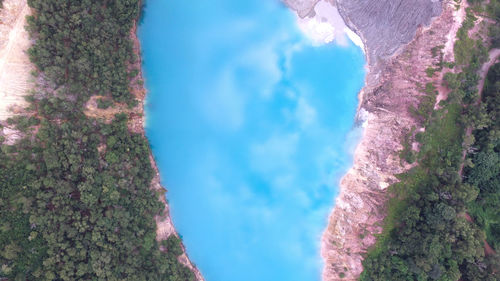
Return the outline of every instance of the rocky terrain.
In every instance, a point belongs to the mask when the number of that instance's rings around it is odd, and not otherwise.
[[[381,232],[381,225],[385,216],[386,188],[397,180],[394,176],[412,167],[400,161],[399,152],[402,148],[402,138],[414,127],[418,129],[420,124],[409,113],[409,107],[418,105],[419,97],[425,92],[421,87],[430,81],[441,86],[442,74],[438,73],[429,79],[426,74],[425,69],[439,62],[440,56],[432,56],[431,48],[443,45],[443,60],[453,61],[453,46],[456,33],[464,18],[464,6],[456,10],[454,1],[442,3],[438,1],[424,0],[373,1],[365,0],[336,0],[337,8],[349,27],[361,37],[365,45],[369,67],[365,87],[359,95],[358,124],[363,124],[364,135],[355,152],[353,166],[341,181],[341,189],[322,241],[322,256],[325,261],[323,280],[355,280],[363,270],[362,265],[363,256],[376,240],[374,235]],[[291,8],[304,14],[304,1],[287,1]],[[438,87],[442,99],[446,98],[446,87]],[[309,1],[313,8],[317,1]]]
[[[284,0],[285,4],[287,5],[295,11],[296,11],[299,16],[299,17],[303,18],[307,16],[312,16],[314,12],[314,8],[318,1],[320,0]]]

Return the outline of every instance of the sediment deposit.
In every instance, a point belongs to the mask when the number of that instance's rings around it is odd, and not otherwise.
[[[370,66],[371,74],[367,78],[367,85],[375,85],[378,81],[379,75],[383,68],[385,61],[400,51],[402,47],[409,43],[415,36],[417,29],[429,25],[432,19],[441,14],[442,8],[441,0],[327,0],[332,4],[336,5],[339,12],[348,27],[361,37],[366,49],[367,56],[367,60]],[[313,17],[315,13],[313,8],[320,0],[283,0],[291,8],[302,18]]]
[[[375,1],[337,0],[337,6],[346,23],[362,38],[366,48],[369,70],[366,80],[367,84],[360,94],[360,103],[357,116],[358,124],[363,124],[364,130],[363,137],[355,152],[353,166],[341,181],[341,190],[329,219],[328,226],[322,238],[322,256],[325,262],[322,280],[356,280],[362,271],[363,256],[376,240],[374,235],[382,231],[381,225],[385,216],[386,188],[398,180],[394,176],[407,170],[412,167],[399,159],[402,138],[414,127],[418,129],[420,125],[409,113],[409,107],[418,105],[419,97],[425,93],[421,86],[429,82],[441,86],[442,74],[438,73],[432,77],[427,77],[425,69],[438,63],[442,56],[432,56],[431,48],[443,45],[443,59],[447,61],[453,60],[452,48],[457,30],[463,20],[464,11],[462,6],[457,10],[453,2],[442,3],[438,1],[424,0]],[[440,95],[445,98],[446,87],[439,87]],[[292,8],[297,10],[292,1],[288,1]]]

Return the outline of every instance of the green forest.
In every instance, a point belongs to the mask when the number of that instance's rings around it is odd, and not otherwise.
[[[181,241],[174,235],[158,244],[156,237],[154,216],[160,214],[165,206],[157,199],[161,195],[150,189],[153,171],[149,158],[151,152],[145,136],[129,131],[127,114],[117,114],[111,122],[87,117],[82,110],[91,96],[99,95],[107,98],[103,108],[120,104],[131,107],[136,104],[130,84],[139,72],[131,66],[138,60],[134,52],[130,34],[141,13],[141,2],[137,0],[27,0],[34,13],[27,19],[29,32],[34,42],[28,53],[36,68],[33,74],[39,85],[27,98],[30,103],[30,114],[9,119],[8,123],[24,133],[25,137],[13,145],[0,145],[0,280],[159,280],[182,281],[195,280],[194,274],[177,260],[183,252]],[[405,151],[403,157],[406,161],[419,163],[416,167],[398,176],[400,182],[390,187],[388,208],[383,231],[364,259],[362,281],[413,280],[500,280],[500,125],[500,64],[495,64],[488,73],[481,97],[477,90],[479,68],[487,59],[489,49],[500,46],[500,1],[468,0],[472,6],[463,25],[460,29],[455,47],[457,74],[445,73],[445,83],[452,91],[439,110],[432,110],[436,85],[426,85],[426,95],[418,108],[412,109],[425,128],[424,132],[409,135],[405,141],[415,140],[420,143],[420,151]],[[468,33],[474,26],[477,12],[497,22],[489,30],[491,44],[469,38]]]
[[[404,151],[403,158],[410,162],[416,161],[418,165],[407,172],[398,176],[400,182],[390,187],[389,192],[388,215],[385,220],[383,233],[377,236],[377,243],[368,253],[363,263],[364,269],[360,280],[367,281],[406,280],[438,280],[442,281],[471,280],[500,280],[500,190],[500,63],[490,68],[481,97],[477,91],[479,79],[478,70],[488,58],[488,49],[498,47],[498,23],[500,19],[500,2],[495,0],[485,1],[469,1],[466,19],[457,34],[458,39],[454,46],[456,65],[461,71],[457,74],[445,73],[445,83],[452,91],[439,110],[429,111],[423,101],[415,112],[426,113],[419,116],[426,131],[406,138],[404,142],[413,137],[420,145],[420,151]],[[468,31],[474,27],[476,20],[475,14],[480,14],[496,22],[489,29],[490,43],[469,38]]]
[[[0,145],[0,280],[166,280],[179,281],[194,280],[194,274],[177,260],[183,252],[180,239],[172,236],[158,244],[156,240],[156,226],[154,217],[165,209],[157,193],[150,189],[153,171],[149,158],[150,148],[144,136],[130,131],[127,125],[128,115],[119,114],[110,122],[87,117],[83,112],[84,105],[92,95],[106,96],[118,103],[132,105],[136,103],[130,89],[130,80],[139,73],[130,66],[138,59],[133,51],[130,35],[135,22],[140,15],[141,3],[137,0],[27,0],[33,12],[27,19],[29,33],[35,41],[28,53],[36,68],[33,74],[39,85],[27,98],[30,103],[30,114],[9,119],[7,123],[25,133],[25,137],[13,145]]]

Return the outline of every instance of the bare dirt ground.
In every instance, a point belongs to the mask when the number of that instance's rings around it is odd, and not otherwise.
[[[31,12],[25,0],[3,0],[3,7],[0,11],[0,121],[5,120],[15,114],[23,112],[24,108],[27,104],[23,98],[26,94],[33,86],[31,75],[32,65],[26,52],[30,45],[29,35],[25,29],[26,22],[25,18]]]

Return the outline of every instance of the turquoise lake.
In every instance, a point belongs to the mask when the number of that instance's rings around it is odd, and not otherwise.
[[[352,151],[359,138],[354,122],[358,101],[356,96],[363,85],[365,60],[361,49],[354,45],[340,46],[333,44],[314,46],[297,27],[295,15],[277,0],[214,0],[210,1],[152,0],[147,2],[139,33],[142,45],[144,73],[148,95],[146,107],[146,130],[165,186],[174,224],[182,237],[189,256],[208,281],[319,281],[321,277],[320,239],[339,188],[339,180],[352,164]]]

